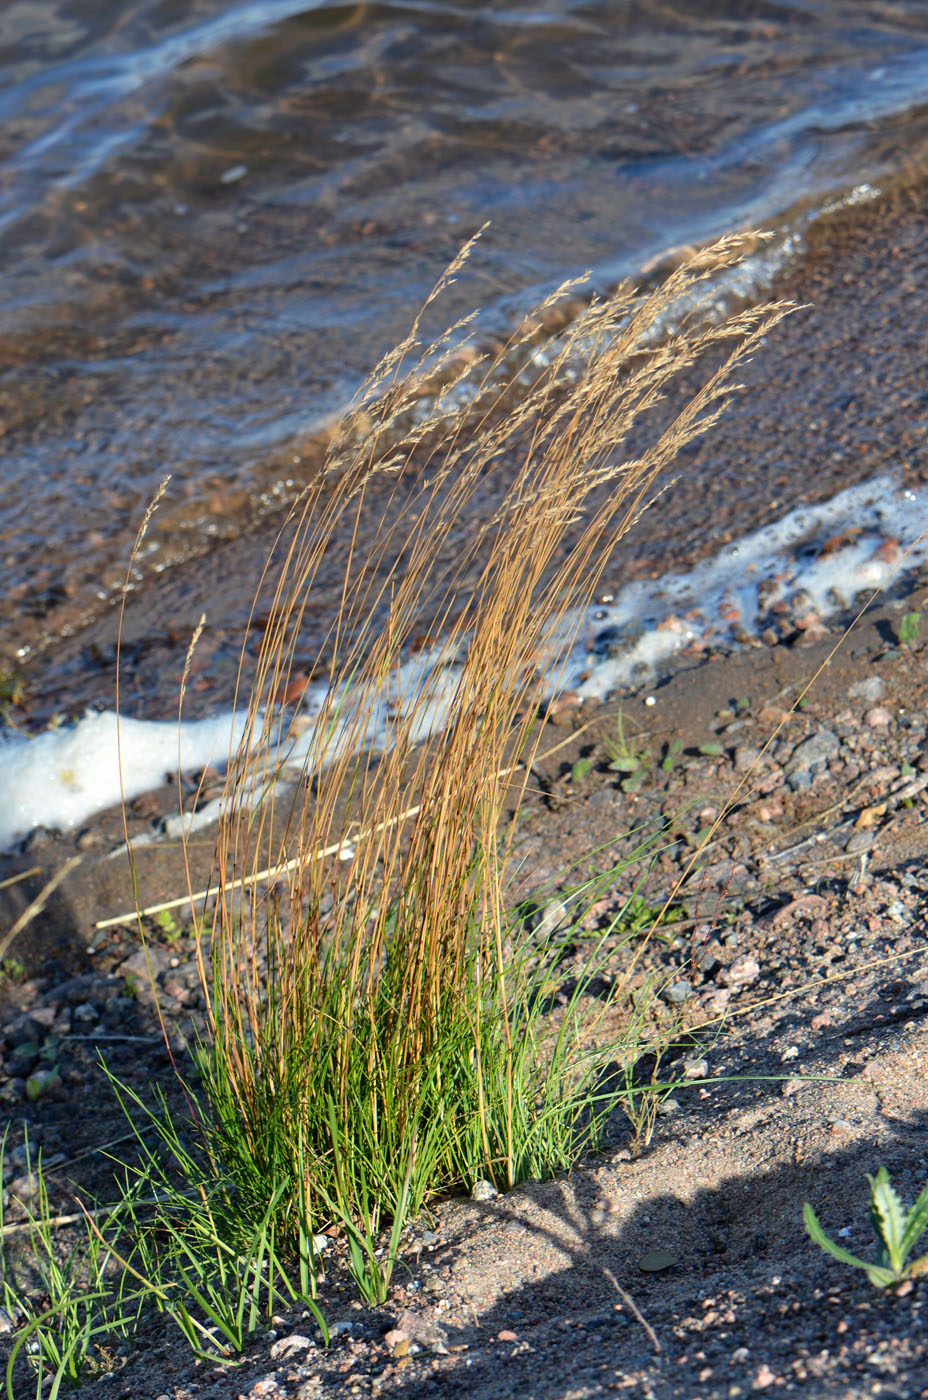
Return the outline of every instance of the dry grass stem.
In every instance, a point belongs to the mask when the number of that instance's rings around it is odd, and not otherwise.
[[[44,908],[48,900],[57,888],[81,862],[84,857],[80,854],[76,854],[68,859],[46,883],[40,892],[20,915],[8,931],[0,939],[0,962],[5,957],[11,944],[28,926]],[[34,874],[35,870],[27,873]]]

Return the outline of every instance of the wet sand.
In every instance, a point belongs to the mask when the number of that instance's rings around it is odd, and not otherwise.
[[[686,449],[673,466],[673,485],[616,551],[603,582],[608,587],[685,566],[802,502],[824,500],[842,488],[888,470],[911,482],[928,478],[928,402],[922,372],[928,350],[928,189],[917,185],[819,223],[802,263],[772,289],[772,296],[796,300],[804,307],[777,328],[742,375],[745,387],[710,434]],[[146,581],[128,600],[122,698],[127,713],[155,719],[172,715],[187,642],[203,610],[208,616],[188,704],[192,715],[228,705],[254,587],[280,524],[266,519],[251,528],[233,502],[224,521],[219,500],[219,527],[231,535],[203,555]],[[113,705],[116,612],[113,607],[83,626],[81,602],[64,600],[41,619],[7,621],[0,657],[23,677],[24,691],[19,717],[28,729],[42,727],[53,714],[75,714],[89,703]],[[315,614],[319,636],[337,597],[337,562],[317,595]],[[43,631],[52,639],[24,664],[15,658],[21,645],[39,645]],[[482,505],[489,513],[511,473],[509,468]],[[697,385],[693,378],[679,384],[681,403]],[[371,500],[372,521],[383,504]]]

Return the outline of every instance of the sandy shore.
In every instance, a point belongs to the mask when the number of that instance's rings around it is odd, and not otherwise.
[[[910,1199],[922,1185],[928,1100],[928,960],[924,939],[928,651],[895,642],[901,612],[928,604],[924,587],[875,608],[828,661],[839,634],[808,648],[801,633],[781,645],[708,660],[622,707],[626,735],[647,763],[638,791],[623,791],[604,746],[615,731],[616,706],[562,707],[550,723],[516,840],[524,893],[571,920],[569,866],[599,848],[603,865],[631,854],[634,828],[662,826],[661,846],[607,886],[577,931],[576,956],[636,888],[652,908],[671,894],[680,919],[639,952],[636,941],[615,940],[615,975],[640,958],[629,992],[648,980],[664,989],[648,1021],[657,1034],[690,1026],[695,1035],[668,1052],[660,1072],[681,1082],[657,1117],[650,1142],[638,1141],[618,1111],[607,1152],[553,1183],[530,1184],[486,1204],[451,1202],[413,1225],[387,1306],[359,1311],[336,1265],[321,1292],[322,1307],[341,1327],[334,1347],[320,1352],[299,1310],[259,1337],[235,1372],[194,1365],[174,1337],[149,1326],[114,1378],[85,1392],[188,1400],[359,1395],[589,1396],[612,1392],[673,1397],[808,1393],[820,1397],[918,1396],[928,1360],[918,1289],[886,1297],[820,1254],[802,1233],[801,1204],[812,1199],[830,1232],[848,1228],[852,1247],[865,1250],[865,1172],[884,1162]],[[50,1164],[57,1206],[69,1208],[68,1178],[100,1190],[101,1164],[92,1149],[121,1131],[94,1062],[98,1050],[131,1085],[172,1081],[132,930],[112,929],[85,951],[93,917],[125,892],[118,863],[88,851],[87,866],[22,946],[32,976],[6,983],[2,1093],[17,1144],[26,1124]],[[168,1022],[187,1032],[202,1021],[191,943],[181,922],[172,934],[153,925],[152,963]],[[56,1078],[34,1104],[25,1098],[25,1078],[42,1063]],[[708,847],[692,862],[699,836],[735,793],[734,804]],[[655,1246],[674,1257],[666,1272],[645,1273],[640,1261]],[[789,710],[815,672],[820,673],[802,708]],[[52,1060],[26,1060],[51,1044]],[[780,725],[771,750],[757,754]]]
[[[708,1062],[639,1153],[620,1114],[609,1151],[561,1182],[529,1186],[486,1205],[455,1203],[415,1228],[387,1308],[362,1315],[333,1274],[323,1305],[345,1327],[331,1351],[272,1349],[309,1322],[289,1316],[231,1373],[194,1365],[172,1336],[147,1332],[137,1354],[86,1394],[183,1400],[354,1395],[592,1396],[616,1390],[652,1398],[806,1393],[817,1397],[922,1396],[928,1367],[919,1288],[885,1297],[817,1252],[801,1232],[801,1202],[813,1199],[830,1234],[847,1226],[851,1248],[864,1248],[865,1171],[885,1161],[911,1199],[923,1183],[928,1071],[924,926],[926,652],[897,645],[901,612],[924,609],[924,584],[916,579],[904,595],[884,598],[829,662],[838,632],[807,647],[802,633],[728,657],[710,656],[623,704],[623,723],[649,761],[638,791],[625,791],[604,758],[618,707],[561,708],[518,827],[524,888],[564,903],[567,866],[601,847],[611,861],[628,853],[633,826],[661,821],[664,848],[653,863],[638,862],[592,918],[606,920],[636,885],[652,907],[672,892],[683,919],[676,934],[652,942],[640,965],[667,988],[654,1013],[657,1022],[713,1023],[712,1033],[669,1060],[680,1077],[685,1059]],[[687,457],[680,485],[615,567],[621,578],[679,563],[794,502],[891,468],[920,477],[925,466],[924,321],[912,314],[928,288],[923,196],[863,211],[813,252],[786,292],[815,304],[754,361],[751,388],[719,431]],[[99,1046],[134,1083],[170,1076],[147,997],[124,995],[137,947],[130,928],[94,937],[94,920],[128,907],[125,860],[108,858],[121,837],[118,816],[108,813],[83,834],[38,836],[4,862],[3,875],[40,865],[43,873],[0,893],[6,928],[49,874],[74,853],[83,861],[12,950],[24,971],[4,981],[2,1093],[16,1144],[26,1122],[64,1180],[99,1181],[99,1159],[82,1155],[119,1130],[116,1112],[85,1113],[86,1102],[103,1103],[93,1059]],[[233,578],[243,581],[267,543],[257,535],[231,559],[221,551],[145,592],[130,608],[131,637],[153,636]],[[108,664],[86,670],[86,647],[105,643],[111,619],[53,649],[27,676],[26,715],[108,696]],[[184,929],[156,944],[160,992],[169,1016],[188,1025],[200,1012]],[[160,845],[140,853],[143,900],[181,892],[178,849]],[[156,707],[175,648],[139,645],[137,696]],[[57,1082],[30,1104],[23,1087],[34,1067],[21,1047],[53,1039]],[[700,836],[744,777],[747,786],[681,885]],[[176,792],[142,799],[129,816],[132,833],[143,834]],[[197,696],[218,702],[226,651],[217,643]],[[677,1260],[665,1273],[642,1273],[639,1259],[657,1244]],[[827,661],[804,706],[787,717],[803,687]],[[195,880],[212,855],[208,837],[194,852]],[[612,1285],[607,1269],[634,1300],[652,1334]],[[716,1075],[775,1077],[719,1086]]]

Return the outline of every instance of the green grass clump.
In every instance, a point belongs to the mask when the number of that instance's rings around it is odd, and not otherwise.
[[[333,1220],[345,1234],[348,1268],[365,1299],[384,1300],[405,1222],[430,1200],[486,1178],[501,1187],[569,1168],[581,1153],[597,1149],[618,1095],[598,1091],[603,1054],[594,1034],[610,1002],[591,998],[589,988],[601,978],[605,958],[594,950],[560,1009],[556,1028],[551,1023],[552,995],[561,983],[557,968],[570,939],[538,956],[527,945],[510,955],[503,971],[498,961],[482,957],[481,940],[473,936],[461,977],[433,1011],[442,1033],[424,1037],[413,1068],[407,1054],[407,1029],[395,1011],[403,1002],[407,972],[401,957],[390,957],[365,996],[350,1007],[347,968],[332,968],[315,1005],[321,1026],[336,1027],[353,1015],[351,1039],[315,1040],[281,1060],[281,1078],[270,1087],[262,1070],[267,1048],[258,1040],[236,1064],[237,1074],[244,1063],[267,1096],[241,1101],[224,1057],[212,1054],[204,1068],[204,1084],[211,1111],[207,1132],[211,1147],[234,1181],[236,1197],[247,1212],[259,1209],[283,1187],[279,1215],[285,1231],[308,1233]],[[386,1246],[379,1255],[376,1243],[386,1229]]]

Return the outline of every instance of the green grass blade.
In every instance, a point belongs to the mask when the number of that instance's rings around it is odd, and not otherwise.
[[[220,1300],[213,1298],[212,1302],[199,1287],[181,1267],[178,1271],[189,1294],[194,1300],[203,1313],[207,1316],[226,1339],[231,1347],[239,1353],[242,1349],[241,1341],[230,1320],[228,1311],[223,1309]]]
[[[871,1189],[870,1215],[874,1230],[883,1247],[888,1265],[897,1275],[902,1270],[905,1256],[902,1246],[906,1222],[906,1214],[898,1195],[891,1185],[886,1167],[880,1167],[874,1178],[868,1176]]]
[[[209,1331],[195,1318],[181,1301],[174,1301],[167,1309],[168,1316],[174,1321],[185,1338],[193,1355],[203,1361],[214,1364],[229,1365],[236,1364],[229,1356],[217,1350],[207,1351],[198,1341],[200,1335],[210,1337]]]
[[[807,1201],[803,1209],[803,1220],[805,1228],[811,1239],[825,1252],[840,1262],[865,1270],[869,1270],[875,1267],[872,1263],[863,1260],[833,1242],[824,1232],[811,1205]]]
[[[903,1259],[907,1258],[914,1245],[928,1226],[928,1182],[908,1212],[905,1221],[905,1226],[901,1242],[902,1255]]]

